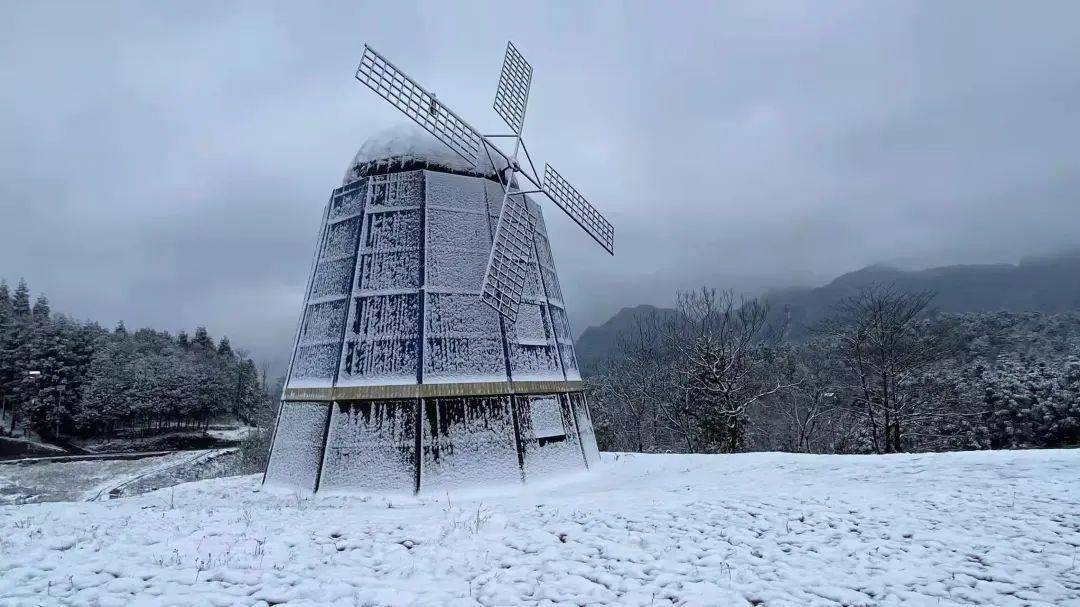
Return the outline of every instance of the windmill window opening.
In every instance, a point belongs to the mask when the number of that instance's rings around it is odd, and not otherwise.
[[[531,400],[529,408],[534,437],[539,440],[549,439],[547,442],[554,442],[550,439],[564,440],[566,433],[561,404],[555,397],[543,397]]]

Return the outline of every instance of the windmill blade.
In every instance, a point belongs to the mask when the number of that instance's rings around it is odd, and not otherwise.
[[[430,93],[369,46],[365,45],[365,49],[355,77],[441,141],[473,166],[477,165],[484,147],[482,136],[467,123],[439,101]]]
[[[516,134],[521,134],[531,83],[532,67],[517,50],[512,43],[508,42],[494,103],[494,109],[499,115]]]
[[[613,244],[614,230],[612,225],[574,188],[558,173],[551,166],[546,164],[543,178],[542,191],[606,250],[613,256]]]
[[[488,263],[481,290],[481,300],[514,323],[521,304],[529,269],[533,259],[534,237],[532,219],[526,204],[524,195],[506,192],[504,198]]]

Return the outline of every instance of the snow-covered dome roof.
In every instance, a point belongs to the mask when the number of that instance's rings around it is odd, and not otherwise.
[[[474,166],[422,128],[412,124],[400,124],[376,133],[364,142],[349,165],[343,180],[344,185],[366,175],[416,168],[434,168],[452,172],[493,178],[496,171],[484,153],[481,164]],[[501,168],[505,167],[504,162],[498,162]]]

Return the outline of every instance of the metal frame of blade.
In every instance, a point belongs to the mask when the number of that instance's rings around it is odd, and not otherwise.
[[[482,135],[443,104],[433,95],[372,48],[366,45],[364,53],[355,75],[357,79],[385,99],[463,158],[474,167],[480,162],[480,155],[486,144]]]
[[[525,114],[531,85],[532,67],[517,50],[512,43],[508,42],[496,93],[493,108],[514,132],[519,135],[523,128]]]
[[[503,202],[481,290],[481,300],[512,322],[516,321],[517,314],[523,298],[529,270],[533,260],[534,227],[524,194],[509,192],[511,186],[507,184]]]
[[[531,84],[532,68],[512,43],[508,43],[493,108],[513,131],[512,135],[482,135],[429,92],[367,44],[356,72],[357,79],[385,99],[475,167],[481,163],[481,153],[486,154],[493,167],[492,150],[508,162],[508,170],[498,178],[504,189],[503,201],[481,290],[481,300],[512,322],[516,321],[533,257],[535,230],[524,192],[511,192],[513,175],[519,172],[549,198],[613,256],[614,228],[583,196],[549,165],[545,165],[542,183],[517,163],[518,151],[525,148],[521,137]],[[512,155],[505,154],[490,140],[501,136],[514,138],[515,144]]]
[[[545,168],[542,189],[545,194],[607,251],[613,256],[614,227],[589,202],[554,169],[549,164],[545,164]]]

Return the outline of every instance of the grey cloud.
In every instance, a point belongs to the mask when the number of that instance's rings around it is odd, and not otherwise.
[[[48,293],[56,308],[81,317],[177,330],[203,323],[276,365],[287,356],[322,204],[366,134],[398,122],[401,117],[351,78],[364,42],[372,43],[484,131],[500,130],[490,105],[505,40],[510,36],[536,69],[525,136],[536,159],[550,162],[601,208],[617,227],[617,257],[609,258],[552,207],[547,221],[575,327],[599,322],[625,304],[669,303],[672,291],[702,283],[751,291],[794,283],[810,284],[876,261],[916,265],[1006,261],[1076,245],[1080,237],[1077,166],[1080,162],[1080,9],[1073,3],[880,2],[792,3],[543,3],[517,7],[509,24],[504,4],[342,2],[319,4],[23,4],[0,27],[0,172],[0,277],[26,276],[34,290]]]

